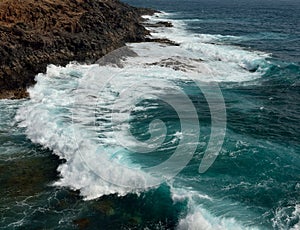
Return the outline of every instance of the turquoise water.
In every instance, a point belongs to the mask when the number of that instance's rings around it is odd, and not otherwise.
[[[175,28],[153,30],[153,36],[169,38],[179,43],[180,47],[168,47],[154,43],[128,44],[139,56],[122,60],[123,67],[71,64],[65,67],[48,66],[47,73],[36,76],[37,84],[29,90],[31,99],[16,101],[1,100],[0,135],[1,148],[0,157],[0,203],[0,229],[231,229],[300,229],[300,145],[299,141],[300,95],[299,85],[300,71],[300,35],[299,24],[300,7],[297,1],[250,1],[229,2],[219,1],[165,1],[126,1],[132,5],[155,8],[166,12],[150,18],[152,22],[171,21]],[[222,121],[226,121],[225,137],[216,159],[206,172],[200,174],[198,170],[214,133],[214,116],[211,111],[215,102],[219,112],[216,133],[222,135]],[[208,94],[216,81],[220,87],[226,108],[226,117],[222,117],[222,108],[217,101],[218,96],[209,99]],[[151,171],[151,167],[167,162],[174,154],[180,145],[179,158],[164,170]],[[165,127],[159,123],[150,123],[158,119],[164,122]],[[184,166],[176,176],[171,173]],[[130,133],[140,142],[132,141]],[[155,149],[153,142],[160,144]],[[200,79],[203,88],[197,84]],[[153,141],[143,145],[149,139]],[[196,110],[197,118],[193,116]]]

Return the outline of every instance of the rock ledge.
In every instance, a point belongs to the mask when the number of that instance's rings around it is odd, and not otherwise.
[[[65,65],[71,61],[90,63],[94,62],[100,57],[119,47],[123,46],[127,42],[144,42],[149,32],[142,25],[141,14],[152,14],[156,12],[149,9],[139,9],[122,3],[117,0],[0,0],[0,98],[11,98],[13,99],[27,97],[26,88],[34,84],[34,78],[37,73],[45,72],[47,64]]]

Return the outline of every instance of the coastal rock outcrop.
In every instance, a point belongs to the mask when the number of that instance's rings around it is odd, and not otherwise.
[[[149,33],[142,24],[141,14],[153,14],[155,11],[148,9],[139,9],[120,2],[117,0],[0,0],[0,98],[18,98],[27,97],[26,88],[34,84],[34,78],[37,73],[45,72],[47,64],[65,65],[71,61],[91,63],[113,50],[122,46],[127,42],[144,42]]]

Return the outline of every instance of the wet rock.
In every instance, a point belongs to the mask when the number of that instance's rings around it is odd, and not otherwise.
[[[139,216],[134,216],[129,219],[129,224],[134,225],[138,225],[142,224],[142,218]]]
[[[153,24],[154,23],[144,23],[145,26],[150,27],[173,27],[173,24],[170,22],[164,21],[160,21]]]
[[[135,57],[139,55],[127,46],[125,46],[113,51],[96,61],[96,63],[102,66],[108,65],[115,66],[122,68],[123,67],[121,61],[126,59],[128,57]]]
[[[53,1],[43,0],[38,1],[32,0],[23,1],[21,5],[19,0],[6,0],[0,2],[0,98],[20,98],[28,96],[25,89],[35,83],[34,77],[37,73],[45,72],[48,64],[65,65],[71,61],[86,62],[90,63],[95,61],[109,52],[125,45],[126,42],[144,42],[149,33],[141,23],[142,19],[141,14],[153,14],[157,12],[149,9],[139,9],[120,2],[116,0],[57,0]]]
[[[86,218],[83,218],[75,220],[74,219],[73,223],[78,226],[79,229],[83,229],[87,228],[90,223],[90,220]]]
[[[159,13],[161,12],[153,9],[147,8],[136,8],[137,12],[138,11],[140,15],[151,15],[151,16],[155,14],[155,13]]]
[[[178,46],[181,45],[177,43],[168,39],[164,38],[146,38],[146,42],[156,42],[169,45],[174,46]]]
[[[29,196],[33,196],[42,191],[47,187],[50,182],[55,180],[59,177],[56,169],[60,162],[59,163],[58,157],[52,155],[50,156],[29,158],[20,158],[20,159],[0,161],[0,171],[1,175],[0,182],[1,186],[0,189],[0,193],[1,197],[6,197],[16,199],[19,197]]]
[[[114,205],[114,203],[110,200],[101,200],[99,201],[94,205],[94,209],[99,211],[103,214],[107,216],[111,216],[115,214]]]
[[[25,88],[20,88],[16,89],[8,90],[3,90],[1,91],[0,89],[0,99],[4,98],[9,99],[19,99],[28,97],[29,95]]]
[[[188,70],[195,69],[196,67],[192,65],[188,64],[187,65],[188,60],[178,60],[171,58],[166,58],[168,59],[163,59],[158,62],[151,63],[148,65],[154,65],[158,66],[171,68],[175,70],[176,71],[181,71],[186,72]],[[196,62],[203,61],[200,59],[194,59],[194,61],[198,61]]]

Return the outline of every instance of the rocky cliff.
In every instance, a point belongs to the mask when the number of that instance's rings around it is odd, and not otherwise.
[[[0,0],[0,98],[21,98],[26,96],[26,88],[34,83],[34,78],[37,73],[45,72],[47,64],[51,64],[64,65],[71,61],[86,62],[93,62],[100,57],[117,48],[122,46],[127,42],[142,42],[149,33],[141,24],[141,14],[153,13],[152,10],[134,8],[115,0]]]

